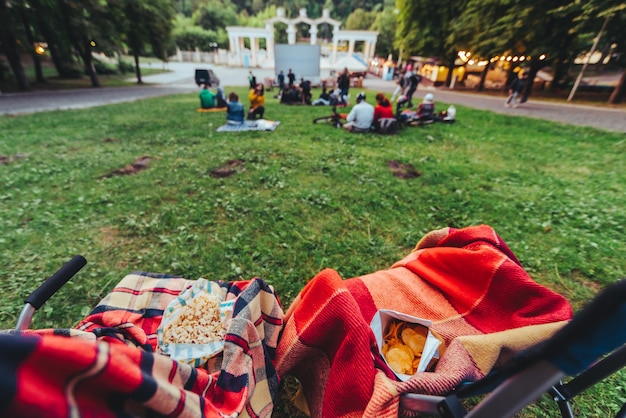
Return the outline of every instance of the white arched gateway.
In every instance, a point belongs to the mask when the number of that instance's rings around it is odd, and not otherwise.
[[[261,66],[274,67],[274,24],[280,22],[287,25],[288,44],[296,44],[296,25],[303,23],[309,25],[310,42],[311,46],[317,44],[318,25],[325,23],[333,26],[333,51],[330,65],[333,66],[337,61],[337,50],[340,42],[348,41],[348,55],[353,54],[356,41],[361,41],[365,43],[363,54],[366,63],[374,57],[378,32],[372,31],[357,31],[339,30],[341,22],[331,18],[327,9],[323,10],[322,18],[312,19],[307,16],[306,9],[300,9],[298,17],[293,19],[286,18],[284,8],[278,8],[275,17],[265,21],[265,28],[239,27],[232,26],[226,27],[229,40],[229,65],[257,67]],[[265,39],[266,48],[263,54],[259,46],[259,39]],[[249,55],[244,45],[245,39],[249,39]]]

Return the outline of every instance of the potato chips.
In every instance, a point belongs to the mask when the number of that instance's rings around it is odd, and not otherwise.
[[[409,323],[394,319],[389,324],[386,331],[383,336],[383,341],[382,352],[388,364],[394,372],[411,375],[417,371],[428,335],[428,327],[419,324]]]

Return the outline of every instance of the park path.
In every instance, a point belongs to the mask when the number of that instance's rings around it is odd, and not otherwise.
[[[208,67],[213,69],[224,86],[247,86],[247,74],[251,69],[259,81],[274,76],[273,69],[245,68],[224,67],[193,63],[169,63],[163,65],[172,72],[143,77],[145,86],[71,90],[4,94],[0,94],[0,115],[16,115],[55,110],[74,109],[137,100],[149,97],[186,93],[197,93],[199,89],[194,80],[195,69],[199,67]],[[545,119],[567,124],[593,127],[610,131],[626,133],[626,109],[621,109],[548,102],[533,99],[517,108],[505,108],[503,105],[505,97],[490,96],[430,87],[421,85],[414,96],[419,99],[429,92],[435,93],[436,101],[486,110],[509,115]],[[369,74],[364,80],[364,88],[390,94],[395,88],[395,82],[383,80]],[[322,78],[329,76],[322,70]]]

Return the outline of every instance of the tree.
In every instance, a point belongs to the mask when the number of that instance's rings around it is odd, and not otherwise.
[[[394,47],[394,40],[396,21],[396,15],[394,12],[394,6],[390,7],[387,7],[377,14],[375,20],[370,29],[378,32],[378,37],[376,45],[376,50],[379,56],[387,57],[389,54],[393,54],[397,52]]]
[[[614,65],[622,68],[622,74],[609,99],[609,103],[614,104],[619,103],[626,92],[626,41],[623,35],[623,29],[626,22],[626,1],[606,0],[590,0],[579,5],[578,11],[580,26],[580,32],[591,34],[594,38],[592,49],[596,46],[601,49],[608,50],[612,50],[613,57],[610,57]],[[583,72],[585,67],[584,65],[577,80],[582,78]],[[575,88],[573,88],[570,97],[575,93]]]
[[[174,24],[174,10],[173,3],[168,0],[118,0],[117,6],[125,18],[121,22],[118,30],[124,34],[124,39],[134,59],[137,83],[142,84],[140,61],[140,57],[145,51],[147,47],[151,47],[153,55],[163,60],[167,60],[167,52]]]
[[[348,17],[346,21],[345,27],[349,30],[369,30],[373,24],[376,18],[377,13],[373,12],[368,12],[363,9],[359,8],[351,13]]]
[[[197,24],[206,30],[212,30],[216,31],[219,27],[223,29],[227,26],[237,24],[237,13],[232,3],[219,0],[208,0],[200,5],[194,13],[192,17],[195,24]]]
[[[398,20],[395,45],[400,51],[409,56],[416,54],[424,56],[435,56],[444,59],[449,70],[446,84],[450,84],[457,52],[456,46],[449,39],[454,18],[461,15],[464,11],[467,0],[446,0],[438,2],[432,2],[425,0],[397,0],[396,5],[398,12]]]
[[[524,62],[529,72],[529,80],[534,80],[537,72],[546,65],[553,65],[553,73],[558,75],[571,59],[571,52],[576,36],[575,25],[576,10],[563,7],[573,2],[569,0],[557,0],[547,3],[516,0],[505,2],[494,0],[468,0],[464,14],[454,22],[454,34],[452,38],[457,42],[463,42],[472,49],[476,48],[488,57],[502,54],[506,52],[517,56],[532,57]],[[533,82],[529,82],[524,93],[524,100],[530,94]]]
[[[0,1],[0,46],[8,61],[17,83],[19,90],[29,90],[29,85],[21,59],[20,40],[17,34],[20,33],[21,28],[18,22],[20,22],[20,11],[18,2],[4,1]]]
[[[67,33],[58,2],[58,0],[29,0],[30,6],[27,11],[29,17],[35,31],[36,36],[47,43],[47,51],[49,52],[59,77],[64,78],[73,78],[80,75],[75,69],[76,57],[72,47],[72,41],[67,37]]]

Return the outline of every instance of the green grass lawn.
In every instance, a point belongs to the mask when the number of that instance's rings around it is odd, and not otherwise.
[[[308,280],[325,267],[335,268],[345,279],[388,268],[408,253],[426,232],[448,226],[491,225],[515,253],[531,276],[538,282],[566,296],[577,310],[603,286],[626,275],[625,242],[626,145],[621,134],[457,107],[457,123],[406,128],[397,135],[352,134],[326,126],[313,126],[312,119],[330,112],[328,107],[282,106],[268,96],[266,118],[282,121],[275,132],[216,133],[216,128],[225,122],[225,113],[197,113],[198,96],[188,94],[85,109],[0,118],[0,272],[3,278],[0,290],[0,327],[14,327],[25,296],[74,254],[84,254],[89,264],[35,315],[33,328],[72,327],[125,275],[136,270],[176,274],[188,278],[234,280],[261,277],[273,285],[286,308]],[[623,373],[583,397],[574,406],[581,416],[607,416],[626,400]],[[525,417],[557,416],[555,406],[544,399],[521,414]],[[412,165],[421,175],[409,179],[397,178],[389,167],[390,160]],[[147,167],[132,176],[113,173],[142,157],[149,157]],[[232,176],[215,178],[211,171],[238,160]],[[288,393],[279,403],[276,416],[286,415]]]

